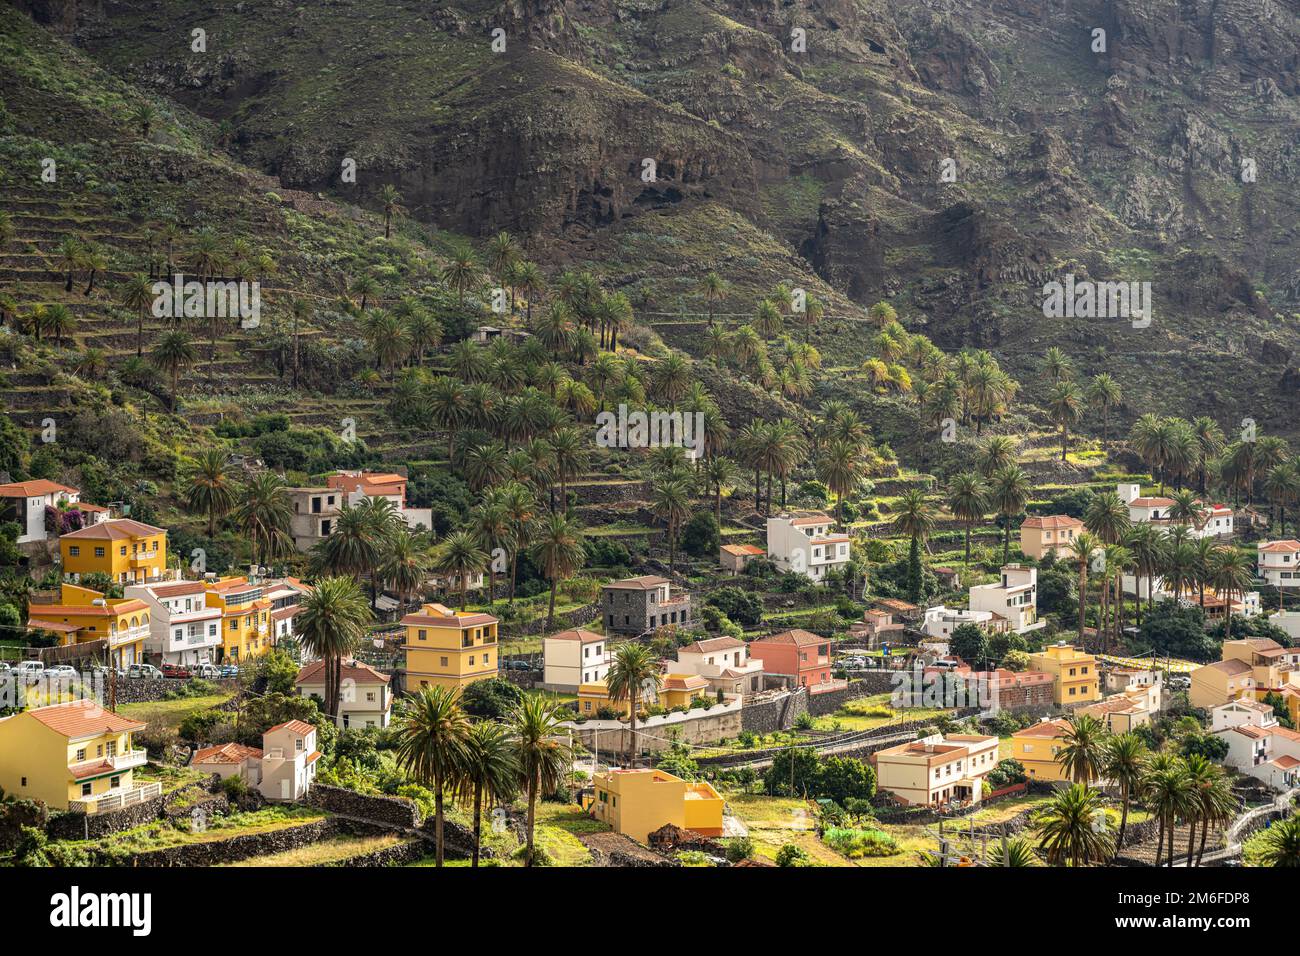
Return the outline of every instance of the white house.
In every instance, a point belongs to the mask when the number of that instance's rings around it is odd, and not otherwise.
[[[0,484],[0,520],[17,522],[21,529],[16,540],[17,544],[44,541],[46,537],[45,512],[47,507],[77,508],[83,514],[84,526],[96,524],[110,516],[109,510],[100,506],[81,503],[79,489],[44,479]]]
[[[222,608],[207,605],[205,585],[198,580],[126,585],[123,597],[142,600],[150,606],[150,633],[145,643],[146,654],[161,656],[162,663],[190,665],[214,661],[223,642],[221,630]]]
[[[263,597],[271,602],[270,615],[273,641],[278,644],[281,640],[295,638],[294,619],[302,610],[302,600],[312,589],[296,578],[286,577],[277,581],[267,581]]]
[[[749,656],[748,644],[733,637],[725,636],[696,642],[678,649],[676,666],[670,669],[676,673],[694,674],[706,678],[712,691],[722,690],[726,694],[750,695],[763,689],[763,662]]]
[[[360,662],[351,660],[342,662],[339,710],[334,722],[341,728],[383,728],[389,726],[392,702],[389,677]],[[300,670],[295,685],[300,696],[325,699],[325,661],[319,660],[307,665]]]
[[[767,519],[767,553],[780,570],[805,574],[814,580],[821,580],[830,570],[843,568],[850,560],[851,538],[847,535],[834,532],[832,519],[822,512],[795,512],[776,515]]]
[[[1001,568],[999,583],[973,586],[969,589],[969,603],[972,611],[986,611],[1000,615],[1008,620],[1011,631],[1018,634],[1028,633],[1045,627],[1045,622],[1038,619],[1036,611],[1036,569],[1023,567],[1012,563]]]
[[[1128,507],[1130,520],[1134,523],[1151,523],[1168,528],[1176,524],[1169,514],[1175,503],[1172,498],[1160,496],[1143,497],[1139,483],[1118,483],[1117,494]],[[1232,509],[1224,503],[1207,503],[1197,498],[1198,514],[1188,525],[1192,537],[1197,538],[1232,536],[1234,530]]]
[[[316,775],[316,766],[321,754],[316,748],[316,728],[304,721],[292,720],[269,729],[263,735],[263,745],[260,749],[229,743],[202,749],[196,752],[191,760],[191,766],[205,773],[218,773],[223,779],[239,774],[269,801],[299,801],[306,795]]]
[[[1009,626],[1009,622],[990,611],[949,608],[943,605],[926,609],[922,626],[923,632],[930,637],[948,639],[958,627],[967,624],[972,624],[991,632],[1005,632]]]
[[[1280,726],[1270,707],[1254,701],[1233,700],[1212,709],[1212,731],[1228,743],[1228,752],[1223,763],[1240,772],[1256,778],[1275,790],[1283,791],[1300,785],[1300,733]]]
[[[1262,541],[1257,544],[1257,576],[1276,588],[1300,588],[1300,541],[1288,539],[1286,540]]]
[[[607,637],[584,629],[570,629],[543,638],[543,684],[545,689],[574,694],[582,684],[593,684],[605,681],[610,665],[610,655]]]

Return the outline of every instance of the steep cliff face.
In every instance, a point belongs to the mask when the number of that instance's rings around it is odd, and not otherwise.
[[[860,306],[888,295],[943,345],[979,344],[999,349],[1012,367],[1027,366],[1049,343],[1088,348],[1087,364],[1115,354],[1136,402],[1212,380],[1227,367],[1269,396],[1296,376],[1259,356],[1300,354],[1299,167],[1294,131],[1300,126],[1300,0],[775,0],[459,0],[434,7],[411,0],[350,0],[322,7],[209,0],[175,0],[165,21],[153,0],[125,0],[99,5],[23,0],[121,73],[233,128],[237,153],[292,185],[366,200],[385,182],[398,183],[414,216],[476,236],[507,228],[533,236],[558,261],[591,261],[613,284],[648,284],[660,295],[683,293],[682,276],[722,267],[746,284],[773,280],[795,260]],[[1152,282],[1157,323],[1144,331],[1122,321],[1043,320],[1042,283],[1064,273],[1101,280]],[[1204,374],[1150,368],[1142,354],[1173,349]],[[208,30],[208,54],[190,52],[189,30]],[[356,185],[339,181],[344,157],[359,164]],[[1211,387],[1207,402],[1234,401]]]

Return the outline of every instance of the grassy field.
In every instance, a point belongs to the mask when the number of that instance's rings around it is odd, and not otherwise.
[[[227,693],[184,698],[171,700],[119,705],[117,712],[122,716],[142,721],[153,727],[177,728],[187,715],[195,711],[209,709],[221,705],[234,695]]]
[[[160,820],[91,841],[71,841],[72,845],[84,848],[95,848],[126,853],[142,853],[174,846],[211,842],[249,834],[268,832],[300,826],[324,819],[328,815],[310,808],[295,806],[272,806],[255,811],[214,817],[205,832],[196,833]]]
[[[577,836],[582,833],[607,832],[609,827],[592,819],[575,805],[539,801],[536,808],[535,845],[546,853],[553,867],[578,867],[592,865],[591,854]],[[513,854],[521,844],[511,836],[504,837],[496,836],[489,840],[486,825],[484,844],[490,845],[498,854],[492,865],[523,866],[520,861],[513,859]],[[434,867],[434,858],[432,854],[409,865],[416,867]],[[470,866],[470,860],[447,859],[445,866]]]
[[[339,837],[280,853],[258,857],[223,865],[231,867],[304,867],[342,861],[360,855],[384,849],[405,842],[404,838],[392,835],[374,837]]]
[[[870,730],[899,722],[931,719],[950,712],[942,709],[928,708],[895,709],[890,705],[891,695],[887,693],[847,701],[836,713],[817,718],[813,727],[818,730]]]

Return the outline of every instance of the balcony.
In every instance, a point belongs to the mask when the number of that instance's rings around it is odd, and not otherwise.
[[[153,782],[126,789],[115,789],[94,797],[71,800],[68,806],[69,811],[90,814],[103,813],[142,803],[162,795],[161,783]]]
[[[122,771],[145,765],[147,761],[147,751],[141,748],[130,750],[108,758],[115,770]]]
[[[140,641],[150,639],[150,630],[147,624],[133,628],[127,628],[110,635],[110,647],[115,648]]]

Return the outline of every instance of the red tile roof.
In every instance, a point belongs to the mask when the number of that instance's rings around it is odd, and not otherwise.
[[[304,736],[314,732],[316,728],[312,725],[306,722],[299,720],[291,720],[268,729],[265,733],[269,733],[280,730],[287,730],[292,733]]]
[[[781,632],[752,642],[752,644],[793,644],[797,646],[806,646],[816,644],[825,644],[829,642],[827,638],[821,637],[808,631],[796,628]]]
[[[549,635],[547,639],[552,640],[578,641],[584,644],[597,642],[606,639],[603,635],[597,634],[588,630],[579,628],[566,630]]]
[[[31,481],[0,484],[0,497],[18,497],[39,496],[58,493],[65,493],[80,494],[78,489],[45,479],[36,479]]]
[[[1289,553],[1300,551],[1300,541],[1292,539],[1281,540],[1264,543],[1258,544],[1258,551],[1269,553]]]
[[[644,575],[625,579],[604,586],[608,589],[645,589],[670,583],[666,578],[655,575]]]
[[[125,718],[105,709],[94,701],[77,701],[72,703],[36,708],[25,713],[68,739],[78,739],[106,733],[117,733],[144,730],[146,723]]]
[[[1050,516],[1035,516],[1026,518],[1022,524],[1022,528],[1054,530],[1083,527],[1083,521],[1068,515],[1052,515]]]
[[[389,683],[390,677],[380,673],[370,666],[364,663],[355,661],[345,661],[342,666],[341,679],[345,680],[349,679],[359,684],[374,683]],[[309,664],[302,668],[296,680],[296,684],[324,683],[325,660],[321,660]]]
[[[678,651],[705,653],[728,650],[745,647],[746,643],[736,638],[724,636],[695,642],[682,648]]]
[[[236,743],[228,743],[201,749],[195,753],[191,761],[191,766],[202,764],[221,764],[225,765],[240,764],[249,759],[260,759],[263,755],[263,750],[256,748],[250,747]]]

